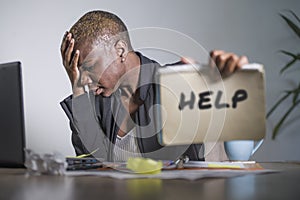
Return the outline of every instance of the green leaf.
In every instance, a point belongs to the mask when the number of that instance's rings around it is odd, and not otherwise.
[[[277,135],[279,130],[286,119],[294,109],[300,102],[300,101],[299,99],[296,103],[291,106],[280,120],[275,127],[273,131],[272,139],[276,139],[275,138]]]
[[[286,98],[290,96],[291,93],[289,92],[287,92],[286,95],[285,95],[280,99],[276,102],[276,103],[270,110],[267,114],[266,118],[268,118],[273,112]]]
[[[280,74],[281,74],[286,70],[292,66],[292,65],[298,60],[294,59],[292,60],[288,63],[280,70]]]
[[[300,93],[295,93],[293,99],[293,104],[295,104],[298,98],[299,94]]]
[[[288,63],[281,69],[280,74],[281,74],[286,70],[292,66],[297,60],[300,60],[300,54],[297,55],[287,51],[283,50],[280,51],[280,52],[293,58],[289,63]]]
[[[285,16],[281,14],[280,15],[286,22],[290,27],[297,35],[300,39],[300,28],[293,22],[288,18]]]
[[[294,91],[293,104],[295,104],[299,96],[300,92],[300,83],[298,87],[298,89],[297,87]]]
[[[297,55],[290,52],[284,50],[280,50],[280,52],[291,57],[295,59],[299,59]]]
[[[298,20],[299,24],[300,22],[300,20],[298,16],[291,10],[288,11]]]

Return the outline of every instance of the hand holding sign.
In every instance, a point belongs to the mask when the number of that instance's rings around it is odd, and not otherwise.
[[[242,66],[249,63],[248,58],[245,56],[238,56],[237,54],[220,50],[214,50],[210,52],[209,65],[212,67],[216,66],[219,70],[222,75],[225,76],[231,75],[233,73],[238,69],[241,69]],[[184,64],[197,64],[197,63],[194,59],[187,57],[182,57],[181,60]]]
[[[239,56],[236,54],[230,52],[226,52],[222,50],[214,50],[210,52],[210,63],[209,61],[210,66],[212,66],[216,65],[223,76],[227,76],[231,74],[237,70],[242,68],[243,65],[248,64],[248,58],[245,56]]]

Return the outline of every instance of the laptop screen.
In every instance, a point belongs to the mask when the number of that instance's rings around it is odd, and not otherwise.
[[[0,138],[0,167],[24,167],[24,154],[25,140],[24,119],[23,104],[22,85],[21,62],[13,62],[11,63],[0,64]]]

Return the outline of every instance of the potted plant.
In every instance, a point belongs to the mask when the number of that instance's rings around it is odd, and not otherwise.
[[[282,115],[280,119],[276,124],[273,130],[272,136],[273,140],[277,136],[280,129],[284,123],[285,123],[292,112],[298,109],[299,111],[300,98],[299,93],[300,95],[300,80],[297,86],[287,89],[283,94],[279,100],[275,103],[267,114],[267,118],[277,109],[279,105],[288,100],[291,100],[291,104],[287,107],[285,111]],[[298,39],[300,39],[300,21],[299,17],[292,11],[290,10],[288,11],[291,17],[287,17],[286,15],[280,14],[282,18],[287,24],[290,29],[297,35]],[[281,70],[280,73],[281,74],[285,73],[288,69],[297,65],[298,64],[299,65],[300,58],[300,54],[299,52],[293,53],[289,51],[283,50],[279,51],[286,56],[290,57],[290,58],[289,62],[284,65]]]

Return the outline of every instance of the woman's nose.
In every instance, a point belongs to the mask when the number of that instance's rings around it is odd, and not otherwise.
[[[86,73],[82,73],[81,76],[81,85],[87,85],[92,83],[92,80]]]

